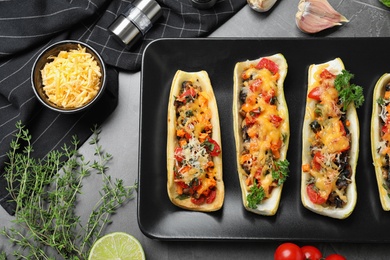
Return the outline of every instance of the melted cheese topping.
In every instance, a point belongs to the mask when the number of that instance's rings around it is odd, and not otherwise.
[[[269,70],[265,68],[259,69],[252,65],[244,70],[241,76],[243,80],[241,88],[241,95],[245,95],[245,102],[241,103],[240,113],[243,118],[242,122],[243,136],[247,136],[243,141],[243,147],[240,160],[241,166],[247,174],[246,184],[248,192],[255,182],[262,187],[265,193],[265,198],[269,198],[273,188],[277,186],[277,180],[273,179],[271,172],[275,169],[275,163],[280,157],[280,150],[283,144],[283,134],[280,125],[284,119],[282,113],[279,113],[276,98],[278,89],[277,87],[278,73],[274,74]]]
[[[213,156],[212,152],[220,145],[212,143],[212,125],[211,121],[212,117],[212,112],[208,105],[209,95],[203,91],[196,79],[183,82],[183,88],[181,94],[175,99],[176,109],[176,134],[178,141],[178,145],[175,153],[175,164],[176,166],[174,180],[177,184],[176,194],[191,197],[197,200],[208,197],[211,191],[216,188],[216,182],[215,178],[216,172],[214,168]]]
[[[350,145],[350,139],[346,136],[343,128],[342,123],[338,118],[331,118],[325,121],[322,131],[320,134],[320,140],[324,145],[322,149],[322,154],[334,154],[339,152],[348,150]]]
[[[349,150],[351,143],[350,136],[347,135],[341,117],[341,106],[338,102],[338,93],[334,86],[334,81],[335,77],[331,78],[321,78],[320,74],[327,69],[327,66],[322,66],[314,73],[314,81],[309,87],[309,92],[315,88],[320,88],[320,99],[315,107],[309,113],[312,120],[316,120],[321,127],[317,132],[311,132],[309,139],[311,146],[311,150],[313,155],[317,153],[321,156],[314,156],[309,171],[311,178],[307,183],[314,183],[319,196],[327,200],[332,192],[334,196],[338,196],[345,204],[349,200],[346,196],[346,189],[340,190],[337,185],[337,181],[341,170],[339,164],[341,154]]]
[[[99,89],[101,74],[100,68],[92,55],[86,52],[86,48],[78,46],[78,50],[62,51],[55,57],[52,56],[48,58],[53,60],[45,65],[41,72],[44,87],[43,89],[49,100],[49,101],[62,108],[78,108],[88,103],[98,94]]]
[[[208,158],[208,154],[205,148],[201,144],[197,138],[190,138],[188,143],[183,148],[182,154],[184,159],[183,158],[183,163],[178,171],[180,172],[187,167],[190,167],[191,171],[183,172],[181,180],[182,181],[187,184],[191,182],[193,178],[204,178],[204,173],[206,172],[207,164],[209,160]]]

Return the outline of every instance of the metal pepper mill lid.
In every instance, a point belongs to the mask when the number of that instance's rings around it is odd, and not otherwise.
[[[116,36],[119,40],[125,44],[130,48],[144,36],[158,19],[162,15],[162,10],[159,4],[154,0],[136,0],[128,6],[125,10],[107,29]]]

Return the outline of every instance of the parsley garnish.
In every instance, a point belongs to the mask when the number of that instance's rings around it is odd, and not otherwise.
[[[247,196],[248,207],[254,209],[256,209],[258,204],[260,204],[265,197],[265,193],[263,187],[257,185],[257,181],[255,180],[253,185],[250,189],[249,193]]]
[[[360,107],[364,102],[364,99],[363,88],[354,84],[350,84],[350,80],[354,77],[354,75],[345,70],[342,70],[342,73],[338,75],[337,76],[335,80],[335,87],[339,93],[339,95],[340,99],[343,104],[343,110],[346,111],[350,103],[354,103],[356,107]]]
[[[278,186],[282,185],[286,180],[288,176],[289,168],[288,169],[289,163],[287,160],[283,160],[283,161],[280,160],[275,162],[275,167],[272,171],[272,177],[273,179],[278,181]]]
[[[376,100],[379,105],[385,105],[385,100],[381,97]]]

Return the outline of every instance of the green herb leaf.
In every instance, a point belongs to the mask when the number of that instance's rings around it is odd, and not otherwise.
[[[381,3],[388,7],[390,7],[390,0],[380,0]]]
[[[352,84],[350,84],[350,80],[355,76],[344,69],[341,74],[337,75],[336,79],[335,80],[335,87],[339,93],[339,95],[340,99],[343,104],[343,110],[346,111],[350,103],[354,103],[357,108],[364,104],[364,99],[363,88],[359,86]]]
[[[182,194],[175,197],[180,200],[184,200],[190,198],[190,195],[186,194],[182,193],[184,194]]]
[[[285,143],[287,142],[285,141],[287,141],[289,136],[288,135],[287,133],[282,133],[282,142]]]
[[[192,117],[194,114],[192,110],[188,110],[185,112],[186,116],[187,117]]]
[[[272,177],[273,179],[278,181],[278,186],[282,185],[286,180],[288,176],[289,170],[289,164],[288,160],[280,160],[275,162],[275,167],[272,171]]]
[[[207,139],[201,144],[206,148],[207,151],[213,151],[215,147],[216,146]]]
[[[377,104],[381,105],[385,105],[385,101],[384,98],[381,97],[376,100]]]
[[[265,197],[265,193],[263,187],[257,185],[257,181],[255,180],[253,185],[250,189],[249,193],[247,196],[248,207],[254,209],[256,209],[258,204],[260,204],[263,200]]]

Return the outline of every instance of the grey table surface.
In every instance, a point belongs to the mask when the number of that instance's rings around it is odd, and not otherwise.
[[[333,7],[348,18],[350,22],[335,30],[331,30],[315,35],[308,35],[301,32],[295,24],[295,15],[299,0],[279,0],[275,6],[267,13],[258,13],[246,6],[222,26],[212,33],[209,37],[309,37],[390,37],[390,10],[379,3],[379,0],[329,0]],[[259,242],[251,241],[162,241],[151,239],[144,235],[139,228],[137,220],[137,200],[135,199],[118,210],[117,214],[112,216],[113,223],[106,228],[105,233],[120,231],[128,232],[137,238],[144,248],[147,259],[171,260],[181,259],[273,259],[274,252],[280,241]],[[113,155],[114,159],[110,163],[108,173],[115,178],[120,178],[130,185],[136,181],[138,176],[138,150],[141,72],[119,72],[119,104],[115,111],[102,126],[101,143],[105,150]],[[350,259],[389,259],[390,245],[377,243],[371,244],[331,243],[323,243],[306,241],[298,242],[299,245],[310,244],[317,246],[324,254],[339,253]],[[81,197],[78,206],[78,213],[84,218],[98,197],[96,186],[99,180],[92,177],[84,185],[84,192]],[[0,222],[2,228],[10,226],[12,218],[0,207]],[[92,158],[94,149],[86,143],[80,149],[81,153]],[[4,238],[0,236],[0,246],[9,252],[13,249]]]

